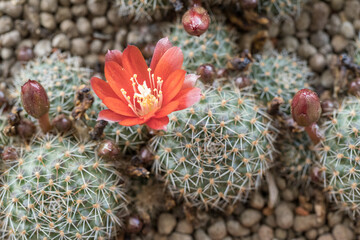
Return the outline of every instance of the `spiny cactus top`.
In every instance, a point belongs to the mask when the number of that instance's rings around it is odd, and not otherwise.
[[[353,97],[345,100],[340,107],[334,114],[331,120],[327,121],[324,125],[325,139],[319,146],[317,150],[320,156],[321,169],[325,190],[328,191],[335,201],[339,202],[341,206],[356,213],[360,214],[360,196],[359,191],[360,177],[359,179],[360,163],[359,147],[360,145],[359,139],[360,121],[360,99]]]
[[[307,79],[310,75],[310,72],[306,65],[306,62],[299,60],[284,53],[280,54],[276,53],[271,53],[273,54],[262,56],[257,56],[255,61],[251,67],[251,79],[253,82],[253,91],[256,96],[265,106],[275,97],[280,97],[285,102],[280,106],[280,110],[285,114],[290,115],[290,104],[293,97],[300,89],[308,87]]]
[[[15,76],[14,83],[14,88],[11,96],[17,100],[17,106],[21,106],[21,101],[20,94],[21,88],[29,79],[38,81],[44,88],[49,98],[50,104],[49,116],[54,117],[62,113],[70,115],[74,107],[74,102],[76,91],[90,84],[90,78],[91,70],[80,66],[80,62],[78,58],[56,52],[46,58],[39,58],[34,61],[31,61],[26,64],[25,68],[21,70],[19,74]]]
[[[20,149],[19,158],[1,177],[0,200],[0,217],[2,221],[1,232],[1,239],[46,239],[50,240],[61,239],[110,239],[121,222],[120,218],[126,208],[124,194],[119,185],[120,177],[113,167],[94,156],[93,145],[76,143],[69,139],[47,136],[31,144],[29,149]]]
[[[183,55],[180,47],[173,47],[167,37],[159,40],[155,47],[150,66],[148,67],[142,54],[137,47],[130,45],[122,52],[116,50],[112,50],[107,53],[105,57],[105,76],[108,82],[102,80],[96,77],[91,78],[91,85],[96,94],[109,109],[104,110],[99,113],[99,119],[108,121],[117,122],[121,125],[126,126],[130,126],[146,124],[149,127],[156,130],[165,129],[169,121],[168,115],[172,112],[184,109],[199,101],[200,97],[200,89],[194,87],[197,76],[193,74],[186,75],[186,71],[182,69],[183,59]]]
[[[238,91],[233,87],[227,85],[221,88],[205,90],[200,102],[189,109],[173,114],[169,126],[168,131],[153,138],[151,144],[156,151],[154,167],[157,174],[162,174],[173,190],[182,194],[188,200],[196,204],[205,205],[210,205],[221,208],[225,204],[245,197],[248,190],[257,186],[262,176],[271,164],[273,157],[273,143],[275,136],[275,130],[271,125],[271,121],[263,110],[257,106],[251,97]]]
[[[237,36],[235,31],[226,26],[222,23],[212,22],[206,32],[199,37],[190,36],[183,28],[182,24],[169,25],[168,29],[165,30],[164,34],[173,42],[174,46],[177,46],[181,48],[184,54],[184,65],[186,70],[190,71],[194,71],[201,65],[205,63],[209,63],[219,68],[224,68],[231,57],[235,56],[238,51],[236,46]]]

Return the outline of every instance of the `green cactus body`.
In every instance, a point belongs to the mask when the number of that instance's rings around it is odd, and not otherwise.
[[[168,36],[173,45],[180,47],[184,55],[184,65],[187,70],[193,72],[201,65],[208,62],[218,68],[224,68],[229,60],[239,52],[236,46],[237,36],[235,31],[227,27],[222,23],[218,23],[212,22],[206,32],[199,37],[191,36],[184,30],[182,24],[169,25],[169,28],[165,31],[165,35]]]
[[[355,213],[360,213],[359,175],[360,167],[359,144],[360,114],[360,99],[353,97],[345,100],[344,101],[341,106],[333,115],[332,119],[324,123],[325,138],[318,147],[317,150],[320,156],[320,168],[324,178],[324,186],[336,202],[339,202],[341,206],[348,210],[352,210]]]
[[[282,170],[284,174],[288,177],[288,179],[296,184],[300,184],[306,186],[310,181],[310,170],[313,165],[316,161],[316,155],[314,151],[314,146],[312,142],[308,136],[305,132],[294,132],[292,133],[286,132],[284,136],[279,139],[281,139],[279,144],[281,153],[280,158],[282,165]]]
[[[245,198],[249,190],[257,186],[264,173],[271,165],[274,151],[273,144],[276,130],[272,127],[270,119],[263,110],[258,107],[251,96],[240,92],[233,87],[227,85],[222,88],[206,90],[203,94],[201,101],[189,109],[174,113],[170,117],[170,121],[167,132],[153,138],[151,144],[156,151],[154,167],[155,172],[163,175],[174,191],[179,193],[192,203],[220,208],[228,203]]]
[[[31,144],[27,150],[23,149],[18,160],[1,176],[0,201],[0,213],[2,222],[1,231],[1,239],[55,239],[109,239],[115,233],[116,227],[120,225],[121,221],[119,217],[126,211],[125,198],[123,191],[118,185],[120,178],[117,172],[108,164],[94,155],[91,144],[74,143],[73,140],[47,136]]]
[[[300,61],[294,57],[289,56],[284,53],[282,54],[274,53],[270,55],[261,57],[256,55],[254,62],[251,67],[251,71],[250,76],[253,83],[252,91],[257,99],[261,101],[266,107],[274,97],[279,97],[285,102],[280,106],[280,110],[285,114],[290,115],[290,107],[291,101],[296,92],[304,88],[309,88],[309,86],[306,82],[308,77],[310,76],[310,72],[304,61]]]

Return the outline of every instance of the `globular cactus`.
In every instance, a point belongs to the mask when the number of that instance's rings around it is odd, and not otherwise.
[[[290,107],[291,101],[296,92],[301,89],[309,87],[307,80],[311,74],[305,62],[297,59],[284,53],[274,53],[262,56],[255,56],[255,60],[251,67],[250,73],[250,77],[253,82],[252,91],[255,95],[257,99],[261,101],[266,107],[274,97],[280,97],[284,102],[284,104],[280,105],[280,109],[285,115],[290,115]]]
[[[324,139],[318,146],[317,151],[320,157],[320,171],[325,189],[336,202],[340,203],[340,206],[355,213],[360,214],[360,197],[359,188],[360,180],[359,175],[360,157],[359,153],[360,107],[360,99],[353,97],[345,100],[337,111],[335,111],[331,119],[325,122],[323,126],[324,134]]]
[[[21,86],[30,79],[38,81],[44,88],[49,98],[50,104],[49,114],[51,118],[63,113],[70,116],[74,107],[74,103],[76,91],[88,85],[91,77],[91,70],[86,68],[82,68],[79,58],[56,52],[47,57],[39,58],[34,61],[30,61],[26,65],[14,79],[14,88],[12,92],[12,97],[17,100],[17,106],[21,106],[21,100],[20,96]]]
[[[164,33],[174,45],[180,47],[184,55],[184,65],[187,70],[193,72],[201,65],[205,63],[209,63],[219,68],[224,68],[230,59],[237,54],[238,50],[236,42],[238,38],[235,30],[234,30],[220,22],[221,23],[212,22],[206,32],[199,37],[190,36],[183,28],[182,24],[169,25],[168,29]]]
[[[49,98],[50,106],[49,114],[52,119],[61,114],[70,116],[75,107],[75,99],[77,91],[90,86],[91,70],[86,68],[81,67],[81,63],[78,58],[57,52],[46,58],[39,58],[34,61],[29,62],[21,72],[15,77],[14,86],[12,93],[12,97],[17,101],[15,106],[21,106],[20,90],[22,85],[29,79],[38,81],[44,88]],[[107,127],[105,130],[110,138],[114,139],[125,152],[128,149],[135,149],[146,140],[146,132],[144,127],[135,126],[133,127],[125,127],[114,124]],[[87,125],[94,128],[98,113],[104,108],[100,99],[94,95],[94,102],[91,108],[87,111],[85,116]]]
[[[277,132],[272,126],[272,122],[265,112],[257,106],[252,97],[245,93],[240,92],[233,86],[226,85],[215,89],[211,88],[204,91],[200,102],[189,109],[171,114],[167,132],[161,132],[151,140],[151,145],[156,151],[154,169],[157,174],[163,175],[172,190],[183,195],[185,199],[196,205],[209,206],[220,208],[229,203],[245,198],[250,190],[258,186],[264,173],[272,164],[274,148],[273,143]]]
[[[293,182],[293,183],[305,186],[310,183],[310,171],[312,167],[316,162],[317,158],[314,148],[315,147],[311,140],[305,132],[285,132],[284,136],[279,137],[279,148],[281,164],[282,164],[281,169],[289,181]]]
[[[126,200],[122,189],[119,185],[121,178],[112,166],[97,157],[94,153],[93,144],[83,144],[67,138],[55,137],[48,135],[31,143],[27,148],[23,148],[18,152],[19,158],[1,175],[0,202],[0,212],[2,224],[1,229],[1,239],[54,239],[110,239],[115,233],[117,228],[121,223],[121,216],[126,212]]]

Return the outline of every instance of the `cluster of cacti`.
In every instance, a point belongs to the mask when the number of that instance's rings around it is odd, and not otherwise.
[[[120,216],[126,211],[125,197],[122,189],[119,185],[121,178],[112,166],[97,157],[94,153],[94,144],[77,142],[69,138],[56,137],[48,135],[33,141],[27,149],[23,148],[18,152],[19,157],[5,172],[1,177],[0,199],[1,199],[0,211],[2,223],[1,230],[1,239],[108,239],[116,233],[116,227],[121,224]]]
[[[226,85],[216,89],[210,88],[204,91],[200,102],[189,109],[174,113],[170,117],[170,122],[166,131],[153,138],[151,144],[156,151],[154,167],[155,173],[163,175],[173,191],[177,192],[193,203],[208,206],[221,207],[222,203],[229,203],[246,197],[249,190],[257,187],[264,173],[272,164],[274,147],[273,147],[276,131],[272,126],[272,122],[265,112],[257,105],[252,97],[239,91],[233,86]]]
[[[302,184],[307,185],[310,181],[310,171],[312,166],[316,162],[317,158],[316,154],[314,150],[314,145],[308,136],[305,132],[285,132],[283,136],[279,137],[279,146],[280,158],[282,166],[281,168],[283,172],[288,178],[288,179],[296,184]]]
[[[50,104],[49,116],[54,117],[62,113],[67,115],[71,115],[71,111],[73,110],[75,103],[74,103],[76,91],[88,85],[90,81],[91,70],[86,68],[81,68],[81,63],[79,58],[70,56],[59,52],[55,52],[48,57],[38,58],[33,61],[28,62],[25,67],[21,70],[19,74],[15,76],[14,83],[14,88],[12,92],[12,97],[17,100],[16,106],[21,106],[21,100],[20,96],[21,92],[21,86],[30,79],[38,81],[44,88],[49,98]]]
[[[152,19],[156,13],[160,13],[157,11],[166,11],[169,9],[174,7],[173,3],[170,2],[176,2],[172,0],[116,0],[116,4],[118,7],[118,13],[120,16],[129,17],[134,17],[134,21],[147,21],[152,20]]]
[[[338,111],[335,111],[331,119],[324,123],[324,139],[318,147],[317,150],[320,156],[320,170],[325,189],[327,190],[336,202],[340,202],[340,205],[345,208],[360,213],[360,209],[359,206],[360,202],[359,185],[360,181],[359,174],[359,166],[360,157],[359,152],[360,106],[360,99],[353,97],[345,99]]]
[[[285,114],[290,115],[290,104],[293,97],[296,92],[304,88],[308,88],[307,80],[311,73],[307,66],[305,61],[299,61],[296,57],[290,56],[285,53],[274,53],[262,56],[255,56],[255,60],[251,67],[250,73],[250,77],[253,83],[252,86],[252,91],[258,100],[259,100],[266,106],[276,97],[280,98],[285,103],[280,105],[280,110]]]
[[[303,0],[261,0],[260,7],[261,11],[263,8],[267,12],[270,17],[282,17],[288,15],[292,16],[298,14],[300,11]]]
[[[163,35],[169,36],[169,40],[176,46],[180,47],[184,55],[184,65],[186,70],[193,72],[201,65],[205,63],[209,63],[219,68],[225,68],[229,60],[238,53],[237,45],[236,43],[238,38],[236,31],[227,26],[223,23],[218,23],[212,22],[207,31],[199,37],[190,36],[183,28],[182,24],[173,24],[168,26]]]

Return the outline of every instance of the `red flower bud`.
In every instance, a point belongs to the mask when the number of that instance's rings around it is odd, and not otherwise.
[[[38,119],[48,113],[49,111],[50,104],[49,103],[48,97],[45,90],[42,86],[41,84],[36,81],[32,80],[29,80],[22,86],[21,91],[21,97],[23,106],[27,113],[37,119]]]
[[[317,122],[320,117],[321,113],[321,106],[320,101],[316,93],[308,89],[302,89],[296,93],[292,100],[291,106],[292,114],[293,119],[297,122],[298,125],[303,126],[308,126],[312,124]]]
[[[182,23],[186,32],[187,32],[191,35],[195,36],[199,36],[206,32],[209,26],[211,20],[209,15],[203,7],[196,5],[195,6],[191,8],[183,15],[182,19]]]
[[[256,8],[258,4],[257,0],[241,0],[240,3],[240,5],[243,9],[248,10]]]
[[[200,79],[205,83],[212,83],[216,77],[216,71],[215,67],[211,64],[202,64],[204,65],[200,65],[197,69],[197,74],[200,75]]]

